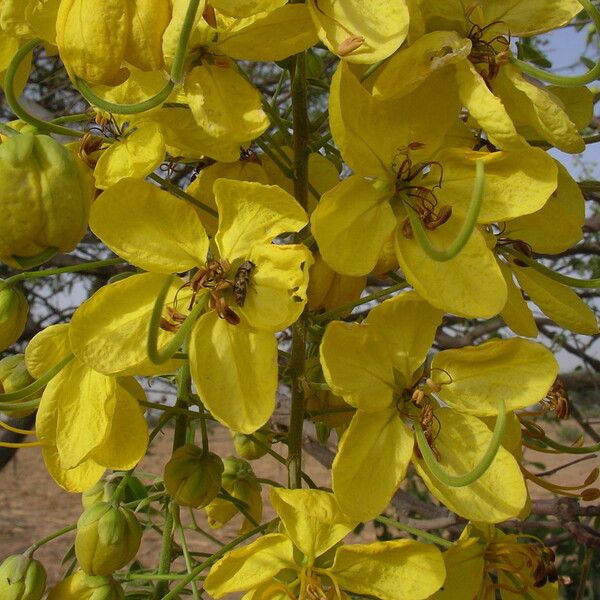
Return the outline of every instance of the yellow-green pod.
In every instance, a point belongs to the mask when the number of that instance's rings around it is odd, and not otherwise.
[[[23,332],[26,324],[29,310],[27,301],[23,293],[18,289],[11,286],[0,288],[0,351],[5,349],[17,341]],[[0,287],[2,284],[2,280],[0,280]]]
[[[204,507],[215,498],[221,487],[221,476],[223,472],[223,463],[220,457],[212,453],[205,453],[199,448],[191,444],[186,444],[175,451],[169,462],[165,465],[164,478],[165,486],[173,499],[180,505],[198,508]]]
[[[77,532],[75,542],[75,554],[80,565],[87,575],[108,575],[123,567],[133,559],[138,551],[141,540],[142,532],[140,524],[133,512],[123,507],[117,507],[107,502],[97,502],[84,511],[77,522]]]
[[[46,572],[43,566],[39,561],[29,558],[24,555],[13,555],[6,558],[0,566],[0,598],[3,600],[41,600],[45,590],[46,582]]]
[[[122,600],[125,596],[124,592],[120,584],[111,577],[99,576],[91,576],[86,574],[82,571],[78,571],[56,585],[49,593],[47,600]]]
[[[74,249],[85,233],[88,222],[89,211],[94,192],[93,176],[88,167],[60,143],[48,136],[21,133],[0,144],[0,243],[0,260],[16,268],[31,267],[46,261],[55,251],[68,252]]]

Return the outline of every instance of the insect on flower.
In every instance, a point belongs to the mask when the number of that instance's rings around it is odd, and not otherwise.
[[[246,260],[240,265],[235,274],[233,286],[233,292],[235,301],[238,306],[243,306],[245,301],[250,283],[250,277],[256,266],[252,261]]]

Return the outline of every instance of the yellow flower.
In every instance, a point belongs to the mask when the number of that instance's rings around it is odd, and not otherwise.
[[[333,495],[326,492],[315,490],[289,490],[273,488],[269,496],[282,522],[283,533],[265,535],[247,546],[230,552],[214,565],[205,581],[205,589],[212,597],[219,598],[233,592],[250,591],[245,597],[256,600],[294,598],[329,598],[339,600],[347,597],[346,593],[377,597],[383,600],[415,600],[426,598],[441,586],[445,577],[445,571],[440,553],[435,547],[410,540],[398,540],[368,544],[341,545],[341,541],[357,524],[342,513]]]
[[[470,117],[482,128],[495,146],[505,149],[519,149],[527,146],[526,140],[544,140],[564,151],[574,153],[582,152],[585,146],[579,131],[582,127],[572,115],[570,110],[553,88],[532,82],[521,74],[516,66],[509,63],[512,56],[510,45],[511,36],[529,36],[562,26],[583,9],[577,0],[554,0],[542,3],[528,0],[489,2],[472,2],[468,0],[453,0],[449,2],[428,2],[420,4],[427,33],[409,47],[397,53],[380,72],[373,85],[373,93],[389,99],[403,95],[416,84],[437,72],[445,72],[449,77],[448,88],[459,93],[462,104],[468,109]],[[583,127],[587,125],[592,113],[592,94],[583,86],[572,92],[586,107],[588,118]]]
[[[189,348],[192,377],[202,400],[215,417],[231,429],[251,434],[265,423],[273,411],[277,386],[277,342],[274,333],[286,328],[298,318],[306,301],[307,273],[313,259],[304,245],[271,243],[280,234],[301,230],[307,220],[305,212],[291,196],[278,187],[219,179],[214,187],[220,217],[218,230],[209,252],[209,240],[194,208],[152,185],[133,179],[125,179],[102,194],[94,204],[90,227],[115,253],[151,273],[134,276],[106,287],[79,308],[73,318],[72,342],[75,354],[88,365],[104,373],[141,374],[135,367],[149,360],[145,353],[148,319],[163,278],[157,274],[176,273],[197,269],[188,283],[173,284],[169,295],[172,303],[178,287],[184,287],[188,295],[187,301],[181,296],[164,326],[173,330],[190,305],[202,303],[209,308],[197,321],[192,331]],[[126,336],[120,331],[125,326]]]
[[[408,218],[408,210],[417,214],[432,245],[438,248],[447,248],[457,236],[467,218],[477,160],[485,164],[485,185],[483,201],[477,220],[480,225],[511,219],[540,209],[556,188],[557,176],[554,161],[539,149],[525,148],[511,152],[488,152],[469,150],[460,139],[457,146],[452,145],[458,128],[457,120],[460,104],[449,86],[448,73],[440,72],[429,78],[411,93],[392,101],[375,100],[360,84],[343,62],[333,78],[330,100],[331,133],[354,174],[323,195],[311,218],[312,230],[324,260],[337,272],[354,276],[366,274],[374,268],[390,236],[394,235],[396,256],[406,278],[422,297],[438,308],[464,316],[493,317],[506,305],[506,285],[482,231],[476,227],[461,252],[449,261],[441,262],[430,257],[415,239]],[[438,99],[444,93],[443,105]]]
[[[101,374],[74,357],[48,384],[42,395],[36,418],[36,434],[42,446],[42,454],[49,473],[60,486],[69,491],[82,492],[95,484],[107,468],[125,470],[134,467],[144,455],[148,444],[147,424],[137,400],[145,398],[142,388],[133,378],[118,378]],[[25,352],[27,367],[32,376],[38,377],[72,352],[69,336],[69,325],[55,325],[46,328],[32,339]]]
[[[413,429],[418,423],[437,459],[449,475],[462,475],[472,471],[481,461],[492,440],[492,432],[479,417],[498,415],[499,400],[511,411],[531,405],[543,398],[556,377],[557,365],[551,353],[539,344],[519,339],[492,341],[479,346],[441,352],[435,356],[427,374],[422,367],[442,318],[442,312],[428,305],[412,291],[387,301],[373,309],[361,325],[332,322],[326,330],[321,347],[321,361],[325,378],[333,392],[357,409],[352,421],[342,438],[333,465],[333,488],[343,511],[358,519],[372,518],[384,509],[401,482],[411,460],[433,494],[459,515],[485,522],[499,522],[519,513],[527,500],[526,490],[517,461],[502,446],[480,478],[467,485],[448,485],[434,474],[426,462],[413,453]],[[437,398],[450,408],[440,408]]]
[[[459,598],[479,600],[493,600],[499,591],[502,600],[515,600],[528,597],[532,600],[558,600],[557,570],[554,561],[554,553],[535,538],[522,534],[513,534],[507,535],[492,526],[481,523],[471,523],[466,527],[458,541],[443,555],[448,575],[443,588],[432,596],[430,600],[454,600]]]

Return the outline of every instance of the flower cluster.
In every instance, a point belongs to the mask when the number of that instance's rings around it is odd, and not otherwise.
[[[27,344],[23,354],[0,361],[0,409],[13,417],[37,409],[35,437],[49,474],[66,491],[83,493],[85,509],[77,525],[75,552],[79,568],[50,590],[48,599],[121,599],[135,580],[118,572],[133,560],[161,502],[165,511],[160,568],[139,577],[149,583],[140,596],[169,599],[186,589],[198,599],[200,585],[213,599],[241,591],[250,599],[344,600],[355,594],[390,600],[518,598],[559,598],[553,551],[534,537],[503,532],[495,525],[528,516],[532,505],[527,481],[588,501],[599,496],[593,471],[581,487],[551,485],[525,467],[524,447],[569,452],[532,420],[552,410],[559,419],[569,416],[569,404],[553,353],[539,341],[533,303],[557,325],[584,336],[600,333],[594,311],[570,288],[600,285],[552,271],[535,257],[561,254],[581,240],[586,208],[580,187],[548,149],[580,154],[593,112],[593,93],[584,86],[598,77],[599,65],[583,76],[563,78],[522,61],[520,39],[565,26],[584,9],[597,27],[600,15],[589,0],[420,0],[26,0],[0,0],[0,59],[6,97],[18,120],[0,126],[0,260],[19,272],[0,283],[0,341],[3,351],[19,339],[27,320],[27,303],[18,282],[77,270],[129,265],[88,297],[66,321],[46,327]],[[342,545],[342,539],[364,522],[402,524],[381,515],[407,480],[470,524],[455,541],[416,531],[427,543],[404,539]],[[72,85],[91,104],[80,129],[34,118],[19,102],[33,50],[60,59]],[[206,557],[188,550],[180,505],[204,511],[208,525],[216,530],[240,513],[245,517],[238,537]],[[11,598],[39,600],[45,592],[45,572],[32,555],[40,543],[2,563],[0,589]],[[448,319],[501,320],[513,333],[439,351],[435,338]],[[320,440],[335,446],[330,488],[319,489],[302,467],[302,444],[305,422],[313,420]],[[165,475],[144,487],[135,472],[151,441],[172,417],[175,421],[173,454],[165,459]],[[36,271],[30,270],[76,247],[88,229],[116,258]],[[287,464],[289,489],[257,476],[249,462],[268,454]],[[176,382],[176,406],[161,405],[148,399],[139,378]],[[211,420],[232,431],[239,457],[223,458],[211,449]],[[289,417],[283,430],[271,424],[279,394],[287,399]],[[264,486],[278,517],[262,524]],[[164,412],[151,435],[143,411],[149,407]],[[184,574],[170,566],[179,551],[186,562]],[[286,458],[277,453],[275,442],[287,444]],[[371,282],[378,282],[375,294],[363,293]],[[76,138],[65,145],[51,134]]]

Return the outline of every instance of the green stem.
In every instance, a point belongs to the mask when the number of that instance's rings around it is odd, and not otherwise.
[[[173,600],[178,597],[179,592],[185,589],[188,584],[195,579],[207,568],[211,566],[215,563],[223,556],[243,542],[257,534],[261,533],[271,525],[271,521],[257,527],[237,538],[216,552],[208,559],[196,567],[180,582],[176,586],[172,588],[170,592],[163,597],[162,600]]]
[[[43,131],[74,137],[82,137],[86,134],[80,131],[74,130],[41,120],[27,112],[20,104],[14,90],[15,78],[18,70],[22,62],[31,51],[42,42],[39,38],[35,38],[24,44],[15,54],[6,71],[4,79],[4,91],[7,103],[15,115],[23,121]]]
[[[388,517],[382,516],[374,518],[374,521],[391,526],[436,544],[445,547],[449,547],[453,546],[453,543],[440,537],[410,526],[401,523]]]
[[[158,575],[164,575],[169,574],[172,560],[174,517],[173,511],[175,510],[176,506],[175,502],[169,499],[165,506],[165,519],[163,529],[161,549],[159,564]],[[153,600],[159,600],[163,599],[168,591],[169,585],[169,580],[159,580],[154,592]]]
[[[218,218],[218,212],[214,209],[206,205],[167,180],[154,173],[148,176],[148,178],[158,183],[167,190],[173,194],[214,217]]]
[[[175,527],[178,533],[186,567],[188,574],[192,571],[192,559],[190,555],[184,529],[180,517],[180,509],[177,505],[174,510],[174,519]],[[192,591],[193,600],[200,600],[200,596],[195,581],[191,581]]]
[[[47,371],[40,377],[32,383],[25,387],[15,391],[0,394],[0,400],[8,402],[15,400],[20,400],[29,396],[40,390],[54,377],[74,358],[74,354],[69,354],[58,363]],[[23,409],[27,408],[23,402],[15,405],[0,403],[0,410],[12,409],[16,408]]]
[[[414,236],[425,253],[432,259],[439,262],[444,262],[450,260],[458,255],[468,242],[476,226],[478,218],[483,201],[485,181],[484,165],[482,159],[475,162],[476,170],[476,174],[472,196],[468,211],[461,229],[452,243],[446,249],[441,250],[432,246],[428,238],[425,230],[415,211],[409,205],[406,199],[406,208]]]
[[[549,278],[562,284],[572,287],[591,289],[595,289],[600,288],[600,278],[585,280],[574,278],[557,273],[551,269],[539,263],[533,259],[508,246],[503,246],[499,248],[499,252],[510,255],[516,258],[520,261]]]
[[[6,287],[25,280],[34,279],[60,274],[91,270],[119,264],[123,264],[127,261],[119,258],[113,258],[104,260],[81,263],[76,265],[58,268],[35,271],[26,271],[13,276],[0,283],[0,290]]]
[[[595,81],[600,78],[600,61],[596,63],[592,69],[583,74],[571,76],[563,76],[552,73],[521,60],[511,55],[510,62],[518,67],[521,72],[546,82],[560,86],[567,87],[579,87]],[[596,33],[600,35],[600,13],[590,0],[578,0],[589,15],[594,25]]]
[[[313,320],[317,323],[334,319],[358,306],[389,295],[406,287],[410,284],[404,281],[402,283],[383,289],[366,296],[362,297],[357,301],[340,306],[315,316]]]
[[[182,79],[187,48],[194,23],[200,0],[190,0],[184,20],[175,56],[173,62],[169,81],[156,95],[142,102],[131,104],[120,104],[107,101],[96,95],[84,80],[76,77],[76,83],[79,90],[88,102],[108,112],[119,114],[135,114],[147,111],[158,106],[167,100],[174,88]]]
[[[369,66],[367,70],[364,72],[360,78],[360,81],[363,82],[387,62],[388,58],[386,58]]]
[[[160,328],[160,324],[164,303],[172,282],[173,277],[171,274],[167,278],[156,299],[153,309],[149,325],[147,340],[147,352],[150,359],[154,364],[162,364],[168,360],[178,351],[187,335],[195,323],[198,316],[205,309],[208,302],[208,293],[199,301],[198,301],[168,345],[161,351],[158,350],[158,337]]]
[[[118,506],[124,493],[127,486],[134,472],[134,468],[126,472],[112,494],[111,501],[113,505]]]
[[[424,461],[426,465],[433,475],[443,484],[452,487],[463,487],[471,484],[478,480],[487,470],[491,465],[496,456],[501,445],[506,427],[506,408],[504,399],[499,399],[497,407],[497,416],[492,438],[486,451],[480,462],[469,472],[463,475],[453,475],[444,470],[437,461],[428,443],[420,423],[415,419],[414,426],[416,441]]]
[[[42,546],[72,531],[76,529],[76,523],[63,528],[37,541],[28,548],[24,553],[25,555],[30,556],[38,549]]]
[[[198,413],[193,412],[188,410],[162,404],[139,400],[138,403],[142,406],[153,409],[159,410],[172,415],[177,415],[184,414],[192,418],[198,418]]]

